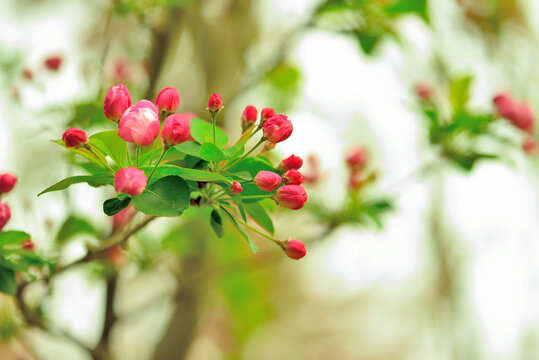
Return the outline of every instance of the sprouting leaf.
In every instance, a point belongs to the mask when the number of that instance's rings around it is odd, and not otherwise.
[[[148,215],[160,216],[164,216],[168,217],[181,215],[190,205],[190,192],[189,187],[185,181],[179,176],[166,176],[152,184],[141,194],[132,198],[136,209]]]
[[[473,78],[472,76],[465,76],[456,79],[452,81],[450,89],[450,97],[453,108],[455,112],[457,112],[465,108],[470,96],[470,88]]]
[[[69,177],[62,180],[48,188],[39,193],[38,196],[50,192],[62,190],[66,189],[70,186],[74,184],[83,183],[87,183],[92,186],[96,186],[113,185],[113,179],[112,175],[106,174],[102,174],[100,175],[94,175],[90,176],[86,175]]]

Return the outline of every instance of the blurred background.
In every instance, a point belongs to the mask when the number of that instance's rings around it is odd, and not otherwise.
[[[435,140],[416,84],[427,84],[439,114],[452,112],[444,99],[466,93],[465,105],[470,113],[493,113],[492,97],[506,90],[538,110],[539,2],[531,0],[5,0],[0,3],[0,170],[17,173],[20,182],[7,200],[13,211],[9,229],[23,229],[32,234],[37,253],[66,264],[84,255],[86,247],[114,228],[100,206],[112,192],[81,185],[37,198],[37,193],[64,177],[81,172],[50,139],[58,139],[68,126],[94,131],[110,128],[102,112],[103,95],[112,84],[126,83],[134,99],[153,99],[165,86],[176,86],[181,96],[180,110],[206,118],[206,101],[213,91],[222,94],[225,108],[219,120],[232,139],[240,135],[240,116],[245,106],[270,107],[289,116],[295,128],[292,137],[273,151],[280,156],[301,155],[314,179],[306,186],[313,209],[297,213],[275,213],[278,238],[292,236],[307,242],[308,255],[296,262],[267,245],[255,256],[233,231],[218,240],[197,208],[176,219],[160,219],[131,240],[127,249],[109,255],[109,263],[78,266],[55,277],[50,283],[37,282],[27,290],[25,301],[39,319],[38,324],[25,324],[12,297],[0,294],[0,359],[85,359],[292,360],[539,359],[539,240],[538,181],[539,161],[521,150],[522,134],[505,123],[496,123],[496,136],[508,140],[500,143],[479,138],[472,144],[497,155],[472,157],[469,164]],[[347,151],[358,144],[367,148],[376,180],[360,196],[390,199],[392,210],[371,222],[345,222],[323,228],[314,205],[337,212],[350,196],[345,158]],[[468,79],[466,89],[459,90],[460,79]],[[80,226],[66,235],[66,224]]]

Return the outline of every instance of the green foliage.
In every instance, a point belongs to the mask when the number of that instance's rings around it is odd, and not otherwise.
[[[213,209],[211,213],[210,219],[210,223],[215,233],[218,238],[222,238],[224,236],[224,232],[222,218],[218,210],[217,209]]]
[[[140,195],[133,197],[133,203],[136,209],[144,213],[149,215],[169,217],[181,215],[190,205],[190,191],[188,185],[181,177],[172,175],[164,177],[153,183]]]
[[[236,220],[228,210],[222,206],[221,205],[221,209],[234,227],[235,227],[243,238],[247,241],[250,246],[253,253],[255,253],[259,252],[259,249],[256,244],[244,229],[240,226]]]
[[[185,180],[188,180],[204,182],[220,182],[229,183],[229,180],[225,177],[217,173],[203,170],[192,169],[179,167],[177,166],[164,164],[159,167],[156,171],[151,181],[154,182],[154,179],[159,179],[171,175],[176,175],[181,177]],[[149,177],[150,172],[153,170],[153,166],[146,166],[141,168]]]

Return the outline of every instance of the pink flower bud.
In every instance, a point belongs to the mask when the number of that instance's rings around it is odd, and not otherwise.
[[[305,204],[307,200],[307,194],[304,188],[298,185],[284,185],[277,190],[275,199],[277,204],[285,208],[296,210],[301,209]]]
[[[136,196],[141,194],[144,190],[147,184],[147,178],[145,174],[142,170],[135,168],[131,167],[127,167],[119,170],[116,174],[114,178],[114,187],[117,193],[123,193],[127,194],[131,196]]]
[[[10,210],[8,206],[2,203],[0,203],[0,232],[9,220],[11,218],[11,214]]]
[[[298,171],[294,169],[291,169],[286,172],[283,176],[283,183],[287,185],[301,185],[304,181],[304,176]]]
[[[258,187],[259,189],[264,191],[271,192],[281,184],[282,180],[281,176],[273,172],[267,171],[261,171],[254,177],[253,181]]]
[[[211,113],[217,112],[221,110],[223,107],[223,103],[220,94],[216,93],[213,93],[208,102],[208,108]]]
[[[493,102],[499,115],[504,118],[508,119],[513,118],[516,112],[515,109],[516,102],[510,95],[502,93],[496,96],[493,100]]]
[[[516,112],[513,118],[509,119],[513,125],[522,130],[531,133],[534,127],[534,115],[530,107],[527,103],[521,102],[516,107]]]
[[[171,146],[175,145],[180,144],[186,141],[190,138],[190,124],[191,120],[190,117],[183,114],[175,114],[170,116],[166,119],[162,129],[161,135],[165,146]]]
[[[128,142],[129,142],[144,146],[151,144],[156,139],[159,134],[160,126],[158,111],[157,107],[154,104],[147,100],[140,100],[138,103],[128,108],[120,119],[118,136]]]
[[[299,170],[303,164],[303,159],[300,157],[293,154],[292,155],[282,160],[281,166],[282,170],[286,172],[287,171],[292,169]]]
[[[180,96],[176,88],[172,87],[167,87],[161,91],[157,96],[155,103],[160,113],[170,114],[176,112],[180,104]]]
[[[16,176],[9,173],[3,173],[5,174],[0,174],[0,194],[7,193],[11,191],[15,185],[17,181],[17,177]]]
[[[238,181],[233,181],[233,182],[230,189],[231,194],[238,194],[242,192],[243,190],[242,186],[241,185]]]
[[[347,164],[350,168],[355,170],[364,168],[366,166],[369,157],[366,149],[362,147],[358,147],[351,149],[348,153],[346,160]]]
[[[119,231],[130,223],[137,211],[131,204],[116,214],[111,217],[112,218],[113,230],[115,231]]]
[[[30,240],[25,240],[27,241],[23,241],[21,244],[22,249],[27,250],[34,250],[35,244]]]
[[[432,97],[434,92],[432,88],[429,84],[423,83],[419,83],[415,85],[415,91],[418,97],[423,101],[428,102],[432,100]]]
[[[127,109],[132,106],[132,102],[130,94],[126,86],[122,84],[118,84],[118,85],[110,87],[105,97],[103,107],[106,118],[113,121],[118,122]]]
[[[274,116],[275,116],[275,112],[273,108],[264,108],[261,113],[261,121],[262,123],[266,120]]]
[[[257,110],[255,106],[250,105],[245,108],[245,109],[242,115],[242,128],[244,131],[256,123],[257,119]]]
[[[293,129],[292,124],[285,115],[279,114],[268,119],[264,122],[263,129],[264,135],[268,141],[276,144],[285,140],[291,136]]]
[[[306,255],[306,249],[305,244],[297,240],[292,238],[284,242],[284,247],[283,249],[285,253],[289,258],[293,259],[298,260],[302,258]]]
[[[58,55],[53,55],[55,56],[51,56],[46,59],[45,58],[44,64],[46,68],[52,71],[57,71],[61,65],[62,63],[62,58]]]
[[[81,130],[74,128],[70,128],[63,133],[62,139],[67,147],[71,147],[76,148],[80,147],[87,143],[87,136],[85,132]]]
[[[524,141],[522,145],[523,150],[528,154],[531,155],[533,155],[537,153],[538,145],[536,141],[533,137],[529,136],[527,136]]]

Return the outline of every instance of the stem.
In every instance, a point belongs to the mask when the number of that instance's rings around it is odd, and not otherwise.
[[[272,197],[274,195],[254,195],[250,196],[242,196],[242,199],[263,199]]]
[[[212,112],[211,115],[212,121],[213,139],[213,144],[216,145],[216,119],[215,119],[217,112]]]
[[[141,146],[139,145],[137,145],[136,150],[136,166],[138,169],[139,165],[140,157]]]
[[[126,141],[126,153],[127,161],[130,167],[132,166],[132,164],[129,154],[129,149]]]
[[[169,149],[170,148],[169,146],[165,146],[161,155],[151,173],[147,180],[148,185],[155,172],[159,166],[162,160]]]

